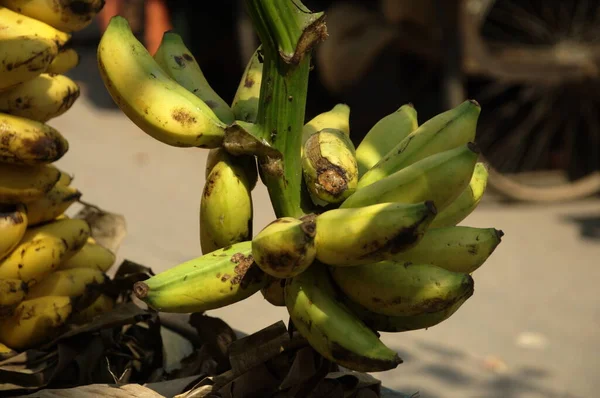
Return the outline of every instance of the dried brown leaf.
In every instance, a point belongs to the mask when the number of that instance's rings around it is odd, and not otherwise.
[[[24,398],[95,398],[100,397],[123,398],[166,398],[163,396],[148,388],[138,384],[131,384],[119,386],[104,384],[93,384],[74,388],[62,389],[52,389],[44,390],[30,394],[18,396]]]
[[[127,234],[126,222],[124,216],[106,211],[93,204],[79,201],[84,206],[73,218],[83,219],[87,221],[91,229],[91,235],[98,243],[116,254],[122,242]]]

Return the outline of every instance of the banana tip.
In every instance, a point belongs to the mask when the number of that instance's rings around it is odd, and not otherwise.
[[[477,100],[473,99],[469,99],[468,101],[472,104],[479,108],[481,108],[481,107]]]
[[[496,236],[497,236],[500,241],[501,239],[504,235],[505,235],[503,231],[498,229],[494,230],[496,231]]]
[[[142,300],[147,296],[150,289],[149,289],[148,285],[143,282],[136,282],[133,286],[133,291],[136,296],[137,297]]]
[[[480,153],[480,149],[478,145],[474,142],[469,142],[467,145],[468,149],[472,151],[473,153],[478,154]]]

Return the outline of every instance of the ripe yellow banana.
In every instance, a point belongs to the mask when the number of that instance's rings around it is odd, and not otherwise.
[[[432,155],[394,173],[366,187],[357,189],[355,193],[343,202],[340,207],[345,208],[361,207],[372,204],[388,202],[417,203],[427,200],[433,201],[438,211],[442,211],[459,196],[469,183],[479,155],[479,149],[473,142],[460,147]]]
[[[79,65],[80,59],[79,53],[73,48],[62,48],[58,53],[52,61],[46,70],[46,73],[53,74],[65,74]]]
[[[22,351],[39,345],[48,342],[57,336],[71,315],[73,310],[73,306],[70,298],[65,296],[47,296],[23,301],[15,310],[12,316],[0,322],[0,341],[16,350]]]
[[[317,252],[315,257],[325,264],[337,266],[354,266],[382,260],[388,256],[409,249],[419,242],[428,226],[435,216],[436,210],[431,201],[413,204],[393,203],[384,203],[353,209],[332,209],[320,214],[316,218],[316,229],[315,244]]]
[[[234,114],[229,106],[213,89],[205,77],[199,65],[188,48],[185,45],[180,35],[174,32],[168,31],[163,34],[162,40],[154,56],[156,61],[171,78],[206,103],[223,123],[230,124],[235,120]]]
[[[23,301],[28,290],[28,287],[26,283],[18,279],[0,279],[0,324],[2,319],[12,315],[16,307]]]
[[[473,212],[480,202],[486,190],[489,173],[487,168],[483,162],[478,162],[475,166],[469,185],[465,188],[461,194],[442,211],[436,217],[429,228],[436,228],[456,225],[462,221]]]
[[[70,178],[66,173],[61,173],[61,177],[52,189],[41,198],[27,204],[28,225],[33,226],[47,222],[55,219],[66,211],[70,206],[81,198],[82,194],[76,188],[69,186]]]
[[[17,354],[17,352],[11,348],[2,343],[0,343],[0,361],[4,361],[3,360],[11,357]]]
[[[49,66],[56,55],[58,50],[56,45],[53,40],[28,35],[9,38],[3,37],[1,31],[2,25],[0,22],[0,77],[0,91],[14,87],[21,83],[25,82],[46,71]]]
[[[3,5],[19,13],[43,22],[63,32],[73,32],[82,30],[89,25],[104,6],[106,0],[1,0]]]
[[[0,204],[28,203],[43,197],[43,195],[52,189],[59,179],[61,174],[59,170],[53,165],[29,166],[24,166],[0,163]]]
[[[223,147],[217,147],[209,150],[207,155],[205,169],[205,179],[207,179],[214,166],[221,161],[232,161],[239,166],[241,172],[242,169],[250,185],[251,190],[254,189],[258,180],[258,174],[256,160],[255,156],[247,155],[232,155],[226,151]]]
[[[61,296],[78,297],[82,296],[93,287],[97,287],[107,282],[107,277],[103,272],[96,269],[88,268],[73,268],[71,269],[58,270],[50,274],[29,289],[26,299],[32,299],[47,296]]]
[[[372,167],[376,164],[394,147],[418,127],[417,112],[412,104],[405,104],[395,111],[379,120],[367,133],[356,148],[356,156],[358,164],[359,174],[361,177]]]
[[[25,206],[21,204],[15,205],[0,205],[0,260],[6,256],[14,249],[24,236],[28,224],[28,220]]]
[[[115,254],[113,252],[97,243],[92,237],[89,237],[85,245],[70,258],[60,264],[59,269],[63,270],[67,269],[84,268],[88,268],[100,271],[101,272],[107,272],[115,262],[116,258]]]
[[[62,48],[71,38],[71,34],[57,29],[52,26],[37,19],[29,17],[6,7],[0,6],[0,41],[4,39],[12,39],[21,36],[29,36],[37,38],[47,39],[53,41],[58,49]],[[3,2],[10,0],[3,0]],[[54,56],[57,55],[55,51]]]
[[[262,78],[263,65],[260,45],[255,51],[246,66],[231,104],[231,109],[234,114],[236,120],[254,123],[257,117]]]
[[[347,104],[336,104],[331,110],[317,115],[305,124],[302,131],[303,137],[302,142],[303,144],[314,134],[324,129],[332,129],[342,131],[348,138],[350,134],[349,118],[350,114],[350,108]]]
[[[70,320],[70,323],[77,324],[85,324],[93,320],[95,316],[111,311],[114,307],[115,303],[114,299],[104,294],[100,294],[89,306],[73,315]]]
[[[8,256],[0,261],[0,278],[17,278],[26,282],[31,286],[41,281],[61,264],[83,247],[90,235],[90,228],[86,221],[79,219],[67,219],[55,221],[32,228],[28,228],[22,240]]]
[[[295,276],[303,272],[314,262],[316,251],[314,240],[316,229],[315,217],[311,215],[298,219],[291,217],[281,217],[272,222],[262,229],[252,240],[252,253],[255,261],[264,272],[276,278],[286,278]]]
[[[437,115],[423,124],[396,145],[376,164],[367,171],[360,179],[357,188],[363,188],[390,175],[399,170],[429,156],[459,147],[475,140],[477,122],[481,109],[477,102],[473,100],[467,100],[460,105],[450,110]]]
[[[166,144],[177,147],[196,147],[213,148],[222,145],[226,125],[220,121],[207,104],[169,77],[132,33],[131,29],[126,19],[120,16],[114,16],[103,34],[98,47],[97,57],[100,74],[108,91],[121,110],[142,130],[153,138]]]
[[[275,306],[284,307],[285,305],[284,289],[285,287],[286,279],[281,279],[268,276],[268,282],[265,287],[260,290],[264,298],[271,304]]]
[[[324,357],[340,365],[352,370],[366,372],[384,371],[396,368],[402,361],[396,352],[385,346],[375,333],[370,329],[355,315],[339,301],[326,269],[322,264],[317,263],[301,274],[288,280],[285,287],[285,303],[293,323],[302,336],[307,339],[311,346]]]
[[[253,207],[251,191],[251,183],[244,168],[245,163],[236,157],[223,151],[218,155],[219,159],[212,168],[206,180],[200,201],[199,223],[200,229],[200,240],[202,252],[206,254],[234,243],[250,240],[252,236]]]
[[[45,122],[61,115],[71,108],[71,107],[80,94],[80,89],[77,83],[63,75],[54,75],[43,73],[36,77],[20,84],[4,92],[0,92],[0,111],[41,122]]]
[[[134,292],[138,298],[142,300],[152,308],[158,311],[177,313],[200,312],[211,310],[226,306],[245,299],[256,293],[267,284],[266,274],[255,264],[251,251],[251,241],[244,241],[185,262],[160,273],[142,282],[134,283]]]

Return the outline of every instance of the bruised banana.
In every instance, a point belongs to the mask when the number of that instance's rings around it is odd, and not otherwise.
[[[28,225],[33,226],[41,224],[55,219],[62,214],[74,203],[80,199],[82,195],[80,191],[73,187],[69,186],[72,178],[66,173],[61,173],[61,177],[51,190],[41,198],[27,204]]]
[[[108,91],[118,106],[130,120],[151,137],[168,145],[178,147],[195,147],[212,148],[220,146],[223,141],[226,124],[220,121],[207,104],[169,77],[148,52],[141,42],[134,36],[126,19],[120,16],[113,16],[103,34],[98,47],[97,56],[100,74]]]
[[[460,105],[450,110],[437,115],[423,124],[396,145],[376,164],[367,171],[359,180],[358,188],[363,188],[390,175],[399,170],[429,156],[459,147],[475,140],[477,121],[481,110],[479,104],[473,100],[467,100]]]
[[[235,116],[229,106],[213,89],[205,77],[199,65],[181,38],[177,33],[168,31],[164,33],[160,44],[156,52],[153,57],[168,75],[178,83],[206,103],[223,123],[230,124],[235,120]]]
[[[412,104],[405,104],[395,111],[379,120],[367,133],[356,148],[356,156],[358,164],[359,174],[361,177],[372,167],[377,163],[394,147],[418,127],[417,112]]]
[[[272,305],[281,307],[285,307],[285,295],[284,291],[286,282],[286,279],[281,279],[269,276],[267,284],[260,291],[264,298]]]
[[[0,204],[30,203],[44,196],[58,181],[62,173],[54,165],[28,166],[6,164],[0,163]]]
[[[73,311],[73,307],[71,298],[64,296],[47,296],[21,302],[17,307],[12,316],[0,322],[0,342],[1,342],[16,350],[21,351],[31,348],[50,341],[58,335],[65,324],[69,319]]]
[[[488,170],[483,162],[478,162],[475,166],[469,185],[465,188],[461,194],[442,211],[436,217],[429,228],[436,228],[456,225],[462,221],[473,212],[480,202],[486,190],[489,175]]]
[[[466,294],[474,290],[474,282],[471,275],[449,271],[431,264],[413,264],[390,261],[381,262],[352,267],[330,267],[330,272],[336,284],[349,299],[371,311],[382,315],[401,316],[415,315],[441,311],[452,305]]]
[[[202,252],[206,254],[235,243],[250,240],[252,236],[253,207],[251,191],[251,182],[244,167],[244,162],[234,156],[221,151],[219,159],[212,168],[206,180],[200,201],[199,223],[200,229],[200,241]]]
[[[299,219],[288,217],[281,217],[270,223],[257,234],[252,240],[252,254],[257,265],[266,273],[274,277],[283,279],[297,275],[303,272],[314,262],[316,251],[314,240],[316,229],[315,217],[310,215]]]
[[[157,311],[178,313],[201,312],[215,309],[226,306],[245,299],[253,295],[266,285],[267,279],[266,275],[253,260],[251,248],[251,240],[234,244],[180,264],[156,275],[142,282],[135,282],[133,289],[136,296]]]
[[[82,310],[76,313],[71,317],[70,322],[74,324],[85,324],[93,320],[95,316],[111,311],[114,307],[115,301],[114,299],[104,294],[100,294],[89,306]]]
[[[42,280],[30,288],[28,293],[25,299],[32,299],[47,296],[61,296],[78,297],[82,296],[94,286],[98,286],[106,283],[107,277],[104,273],[96,269],[86,268],[72,268],[74,269],[58,270],[51,273]]]
[[[79,53],[73,48],[62,48],[58,53],[52,61],[46,70],[46,73],[53,74],[65,74],[73,69],[79,65],[80,59]]]
[[[21,204],[14,204],[12,205],[0,205],[0,259],[1,259],[8,255],[18,244],[22,239],[26,231],[28,220],[25,206]]]
[[[385,259],[387,256],[407,250],[418,243],[436,214],[435,206],[430,202],[423,202],[414,204],[392,203],[376,204],[354,209],[333,209],[316,216],[316,231],[315,242],[317,259],[326,264],[336,266],[354,266],[371,263]]]
[[[258,171],[255,157],[251,155],[232,155],[226,151],[222,146],[218,148],[214,148],[209,150],[207,155],[205,169],[205,179],[207,179],[214,166],[221,161],[232,160],[235,164],[239,164],[239,166],[244,172],[252,190],[254,189],[258,180]]]
[[[45,122],[53,118],[60,116],[70,109],[80,94],[80,89],[77,83],[66,76],[62,75],[54,75],[43,73],[40,75],[4,92],[0,93],[0,111],[32,120],[40,122]]]
[[[430,156],[400,170],[366,187],[357,189],[355,193],[343,202],[339,207],[344,208],[352,208],[387,202],[418,203],[427,200],[433,201],[438,211],[442,211],[463,192],[469,183],[480,152],[476,144],[469,143],[462,146]]]
[[[0,279],[0,320],[13,314],[14,309],[24,300],[28,290],[27,284],[19,279]]]
[[[239,83],[231,105],[231,109],[234,115],[236,120],[239,120],[252,123],[256,122],[261,87],[263,67],[263,60],[260,45],[255,51],[246,66]]]
[[[84,246],[71,257],[59,265],[59,269],[63,270],[79,268],[88,268],[100,271],[101,272],[107,272],[115,262],[116,258],[114,253],[96,242],[94,238],[89,237]]]
[[[339,130],[329,128],[325,128],[311,135],[305,143],[302,155],[302,170],[307,189],[314,204],[324,206],[333,203],[340,203],[350,196],[355,192],[358,181],[358,172],[353,143],[345,133]]]
[[[16,12],[6,7],[0,6],[0,21],[2,21],[2,29],[0,29],[0,41],[11,39],[21,36],[27,36],[35,38],[47,39],[53,41],[56,45],[54,56],[56,55],[56,51],[64,46],[71,38],[71,34],[57,29],[52,26],[37,19],[26,16],[19,12]],[[3,0],[2,3],[4,3],[11,0]]]
[[[35,77],[47,70],[52,61],[57,54],[57,46],[52,40],[28,35],[9,38],[2,37],[1,28],[0,30],[0,77],[0,91],[14,87]]]
[[[330,110],[317,115],[304,125],[302,131],[303,136],[302,141],[303,144],[314,134],[324,129],[332,129],[342,131],[348,138],[350,134],[349,120],[350,112],[350,108],[347,104],[337,104]]]
[[[325,266],[316,262],[311,268],[293,278],[287,280],[285,288],[285,303],[293,324],[303,337],[307,339],[311,346],[324,357],[340,365],[352,370],[366,372],[384,371],[396,368],[402,361],[396,352],[387,347],[374,332],[370,329],[336,297],[335,289],[331,282]]]
[[[9,255],[0,261],[0,279],[5,278],[21,279],[31,286],[43,280],[46,276],[54,271],[63,262],[72,256],[83,247],[90,235],[90,228],[87,222],[81,219],[71,219],[67,218],[27,229],[22,240]]]

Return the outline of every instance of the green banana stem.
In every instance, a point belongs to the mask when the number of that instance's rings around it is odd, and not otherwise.
[[[310,200],[302,188],[301,145],[312,47],[327,36],[323,13],[312,13],[298,0],[245,0],[246,6],[262,45],[264,59],[263,74],[255,133],[282,154],[282,158],[277,158],[258,155],[262,179],[268,189],[270,198],[277,217],[302,217],[310,207]]]

